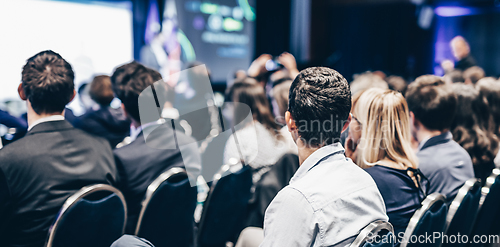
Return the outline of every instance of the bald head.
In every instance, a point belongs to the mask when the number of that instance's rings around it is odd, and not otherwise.
[[[461,36],[457,36],[451,40],[450,44],[454,57],[458,60],[460,60],[468,56],[470,52],[470,48],[468,42]]]

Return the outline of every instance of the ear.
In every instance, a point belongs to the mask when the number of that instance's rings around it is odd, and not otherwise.
[[[351,121],[352,121],[352,117],[350,113],[348,116],[348,118],[346,122],[345,121],[343,128],[342,127],[342,132],[346,131],[349,126]]]
[[[418,121],[415,117],[414,113],[411,110],[410,112],[410,117],[411,125],[415,128],[419,127],[418,126]]]
[[[24,90],[22,86],[22,83],[20,83],[18,87],[18,93],[20,97],[23,101],[26,101],[27,99],[27,97]]]
[[[76,90],[73,90],[73,93],[69,102],[73,101],[73,100],[76,95]]]
[[[291,115],[292,114],[288,111],[286,111],[285,116],[285,121],[288,128],[289,132],[293,132],[297,130],[297,127],[295,121]]]

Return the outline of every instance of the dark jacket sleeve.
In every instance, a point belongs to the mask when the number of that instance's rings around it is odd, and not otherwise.
[[[0,239],[3,239],[7,236],[2,236],[2,233],[6,232],[6,228],[8,224],[8,220],[7,218],[10,214],[9,212],[11,197],[10,191],[7,182],[6,177],[2,170],[0,168]]]

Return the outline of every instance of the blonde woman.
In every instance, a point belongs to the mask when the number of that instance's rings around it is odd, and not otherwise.
[[[372,176],[380,191],[384,200],[389,220],[395,229],[396,236],[405,230],[411,217],[419,207],[421,201],[425,195],[420,185],[420,174],[417,168],[417,158],[411,147],[411,138],[409,112],[407,104],[403,96],[399,93],[391,90],[369,89],[361,94],[353,106],[351,128],[346,147],[346,154],[353,159]]]

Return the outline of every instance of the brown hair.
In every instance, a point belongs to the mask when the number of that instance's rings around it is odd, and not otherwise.
[[[468,152],[472,159],[473,165],[479,165],[492,162],[497,154],[499,143],[499,139],[494,133],[493,117],[490,113],[487,105],[478,92],[472,85],[460,84],[453,84],[452,88],[457,96],[458,103],[455,117],[451,129],[454,140],[458,143]]]
[[[105,106],[109,105],[114,98],[114,94],[112,88],[111,80],[109,76],[105,75],[101,75],[94,77],[94,78],[90,85],[89,95],[94,101],[103,106]]]
[[[39,53],[28,59],[26,64],[23,68],[22,73],[22,88],[33,109],[37,114],[48,113],[59,113],[63,111],[65,107],[72,99],[74,90],[74,73],[70,64],[57,53],[50,50],[46,50]]]
[[[279,128],[278,124],[274,120],[274,118],[271,112],[269,103],[263,87],[255,83],[240,82],[236,83],[232,86],[230,95],[232,95],[233,102],[242,103],[248,105],[252,114],[254,120],[262,124],[269,130],[275,133],[275,134],[279,134],[278,130]],[[234,124],[240,123],[247,116],[248,112],[244,111],[239,107],[235,107],[234,118]]]
[[[425,75],[417,78],[414,82],[409,85],[406,95],[406,98],[409,109],[414,113],[415,118],[419,120],[427,129],[443,131],[449,129],[455,115],[455,111],[457,104],[456,96],[444,82],[441,77],[439,77],[432,75]]]

